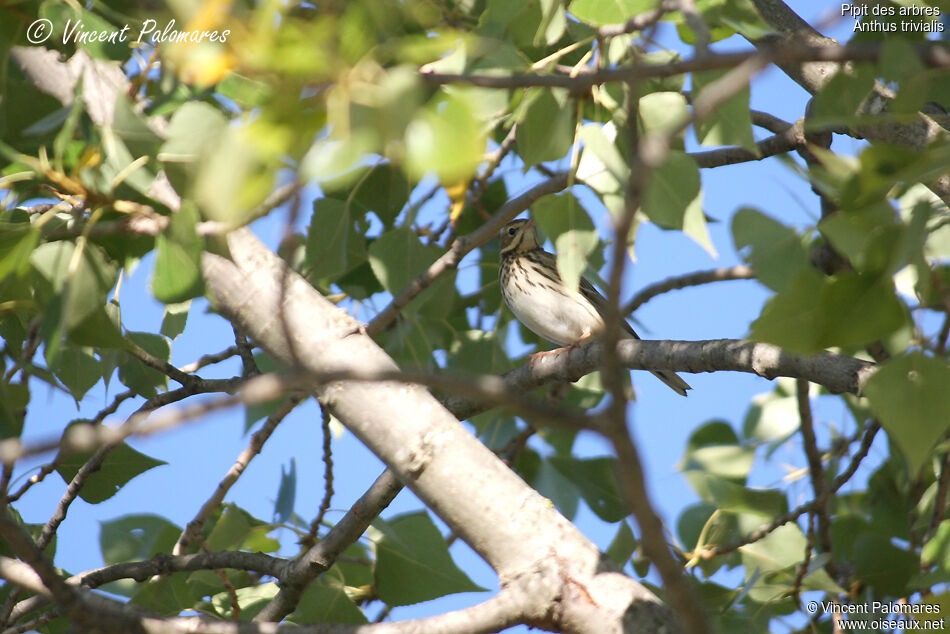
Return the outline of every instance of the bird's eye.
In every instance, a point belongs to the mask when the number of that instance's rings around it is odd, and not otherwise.
[[[508,235],[513,237],[517,232],[516,228],[514,227],[512,227],[507,230]]]

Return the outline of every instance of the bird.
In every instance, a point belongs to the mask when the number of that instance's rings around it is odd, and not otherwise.
[[[587,279],[581,277],[578,290],[568,288],[562,280],[556,266],[556,256],[544,250],[532,219],[515,219],[504,226],[500,233],[500,258],[499,277],[501,292],[505,303],[519,321],[537,335],[559,346],[572,346],[601,336],[604,332],[608,301]],[[658,370],[651,373],[680,395],[686,396],[691,386],[674,372]],[[621,322],[626,334],[635,339],[641,339],[626,321]]]

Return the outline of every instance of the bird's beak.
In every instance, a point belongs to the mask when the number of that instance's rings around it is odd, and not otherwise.
[[[532,229],[535,227],[535,223],[533,219],[534,218],[529,218],[526,224],[525,225],[526,228]]]

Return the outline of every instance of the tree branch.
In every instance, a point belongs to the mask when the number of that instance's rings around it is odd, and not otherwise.
[[[804,131],[804,119],[799,119],[794,126],[790,126],[787,130],[757,142],[758,154],[752,152],[742,147],[728,147],[712,150],[688,153],[696,162],[700,168],[711,168],[760,160],[804,147],[806,142]]]
[[[375,519],[389,504],[403,487],[392,470],[386,469],[337,523],[333,526],[325,537],[303,553],[289,565],[288,569],[281,577],[281,590],[258,614],[254,620],[260,622],[279,621],[292,612],[308,584],[333,564],[341,553],[361,536]]]
[[[731,266],[692,273],[684,275],[671,277],[641,289],[621,310],[622,315],[628,315],[632,313],[645,303],[657,296],[670,291],[714,282],[747,279],[755,279],[756,275],[749,266],[742,265]]]
[[[825,477],[821,454],[818,448],[809,394],[809,382],[798,378],[796,382],[796,395],[800,416],[800,428],[802,435],[804,449],[808,463],[813,492],[815,500],[822,499],[825,486]],[[818,550],[832,554],[831,528],[826,499],[824,503],[818,506],[814,512],[817,522],[817,544]],[[834,561],[832,557],[826,566],[828,571],[832,578],[836,577]]]
[[[752,59],[759,59],[763,63],[775,63],[779,65],[806,62],[840,63],[850,61],[877,61],[883,47],[877,44],[850,43],[845,46],[804,46],[792,44],[773,48],[764,47],[758,51],[712,54],[685,60],[656,65],[627,66],[579,73],[575,75],[549,74],[531,74],[485,75],[420,72],[420,78],[431,84],[438,85],[459,83],[489,88],[560,87],[575,93],[585,93],[591,86],[612,82],[640,81],[645,79],[670,77],[691,72],[732,68]],[[922,43],[915,48],[921,61],[929,66],[943,68],[950,66],[950,52],[939,43]]]
[[[96,626],[95,631],[147,632],[155,634],[180,634],[200,632],[204,634],[412,634],[418,632],[438,632],[442,634],[472,634],[496,632],[524,621],[525,603],[531,598],[529,592],[516,584],[510,589],[504,589],[491,599],[470,607],[434,616],[398,622],[367,625],[315,625],[305,626],[234,622],[200,617],[181,617],[161,618],[153,616],[132,605],[120,603],[87,590],[79,590],[60,579],[60,583],[69,591],[76,613],[81,612],[96,620],[89,619],[86,624]],[[43,597],[49,597],[52,593],[41,576],[28,564],[8,557],[0,557],[0,576]],[[200,558],[210,556],[195,554],[171,559],[188,565],[181,570],[195,570],[206,569],[205,564],[199,567],[192,565]],[[230,562],[236,555],[266,557],[258,553],[210,553],[211,558]],[[111,567],[132,566],[145,570],[151,562],[138,562]],[[5,527],[0,521],[0,531]]]

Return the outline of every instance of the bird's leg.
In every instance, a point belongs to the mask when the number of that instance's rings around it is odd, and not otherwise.
[[[582,344],[592,339],[592,334],[590,328],[585,327],[579,339],[564,348],[566,351],[569,365],[570,362],[570,356],[572,351]],[[571,382],[575,382],[580,379],[575,379]]]
[[[592,333],[589,327],[584,329],[580,337],[574,342],[565,346],[551,350],[537,352],[530,356],[532,365],[536,360],[555,353],[566,352],[568,357],[568,362],[570,362],[570,357],[571,351],[592,338]]]

